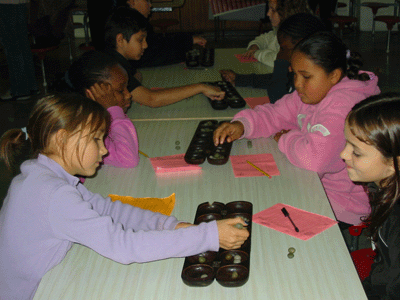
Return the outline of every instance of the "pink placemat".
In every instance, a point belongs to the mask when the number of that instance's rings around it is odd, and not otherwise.
[[[279,203],[252,216],[252,222],[265,226],[289,235],[303,240],[307,240],[338,223],[331,218],[302,210],[289,205],[286,205]],[[292,224],[288,218],[284,216],[281,210],[284,206],[285,207],[294,223],[298,228],[300,232],[296,232]]]
[[[270,98],[268,96],[265,96],[261,97],[249,97],[244,99],[249,106],[253,109],[254,107],[258,105],[262,105],[268,103],[270,103]]]
[[[185,162],[184,158],[185,154],[179,154],[175,155],[159,157],[154,157],[150,158],[153,168],[154,169],[156,173],[175,172],[188,171],[199,170],[203,169],[200,166],[196,165],[192,165]]]
[[[230,159],[235,177],[245,177],[266,176],[264,174],[252,166],[246,161],[249,161],[257,167],[271,176],[276,176],[280,175],[280,173],[272,154],[255,154],[253,155],[231,155]]]
[[[243,54],[235,54],[235,56],[240,62],[245,63],[258,62],[258,60],[253,57],[244,57]]]

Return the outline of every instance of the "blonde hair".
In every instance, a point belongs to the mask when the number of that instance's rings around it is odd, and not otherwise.
[[[79,134],[81,139],[83,129],[89,128],[89,135],[92,136],[105,125],[108,127],[110,121],[108,112],[99,104],[94,101],[90,101],[81,95],[75,94],[61,94],[57,95],[50,95],[38,100],[31,113],[27,127],[27,131],[31,147],[32,158],[36,158],[40,154],[48,155],[53,154],[50,145],[51,137],[60,130],[64,130],[68,134],[61,147],[61,155],[64,160],[64,148],[66,140],[75,134]],[[0,142],[0,159],[3,160],[7,167],[10,169],[18,149],[22,148],[25,141],[25,136],[21,129],[12,129],[3,135]],[[77,147],[78,159],[80,163],[81,154],[79,151],[79,141]]]

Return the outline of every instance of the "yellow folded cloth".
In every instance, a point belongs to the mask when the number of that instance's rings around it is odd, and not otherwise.
[[[171,196],[163,198],[154,198],[150,197],[142,198],[136,198],[129,196],[123,196],[111,194],[109,196],[113,202],[118,200],[123,203],[127,204],[144,209],[150,210],[154,212],[158,212],[167,215],[171,215],[175,204],[175,192]]]

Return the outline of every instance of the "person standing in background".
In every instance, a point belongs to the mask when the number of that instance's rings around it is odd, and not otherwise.
[[[10,88],[10,92],[2,96],[1,100],[21,100],[28,99],[32,94],[36,94],[38,91],[32,54],[28,37],[28,25],[27,21],[28,12],[27,5],[30,0],[0,0],[0,41],[5,51],[9,72]]]

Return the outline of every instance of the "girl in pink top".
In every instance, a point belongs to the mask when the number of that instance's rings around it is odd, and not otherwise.
[[[69,83],[75,91],[101,104],[111,114],[111,123],[105,139],[105,143],[108,153],[104,158],[104,164],[127,168],[132,168],[137,166],[139,162],[139,156],[138,139],[136,130],[130,119],[125,114],[131,104],[131,96],[127,88],[128,80],[128,76],[124,68],[112,57],[104,53],[96,51],[91,51],[84,54],[76,61],[71,66],[67,73]]]
[[[345,144],[344,131],[345,117],[355,104],[369,96],[380,93],[377,83],[378,79],[373,73],[359,71],[361,64],[360,56],[356,53],[350,52],[340,39],[330,32],[318,32],[299,42],[296,46],[292,55],[291,66],[294,73],[294,83],[296,91],[283,97],[274,104],[267,104],[258,106],[253,109],[243,110],[236,115],[231,123],[224,123],[214,132],[214,141],[216,145],[223,143],[225,139],[229,142],[241,138],[256,138],[273,136],[278,143],[279,148],[295,166],[317,172],[321,180],[337,219],[342,222],[349,224],[359,224],[361,217],[368,215],[370,209],[367,196],[362,187],[353,183],[348,177],[345,164],[339,155]]]

